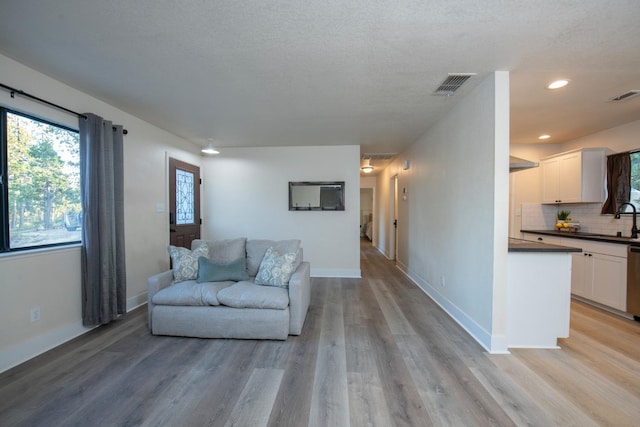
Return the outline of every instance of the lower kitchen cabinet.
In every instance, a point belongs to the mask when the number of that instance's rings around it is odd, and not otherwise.
[[[626,269],[626,258],[593,253],[593,300],[621,311],[626,311]]]
[[[579,239],[568,237],[550,236],[524,232],[524,240],[535,241],[572,247],[578,247],[582,249],[583,253],[572,253],[571,258],[572,263],[571,272],[571,293],[575,295],[621,311],[626,311],[627,279],[627,246],[621,244]]]
[[[571,293],[584,298],[592,298],[593,278],[593,263],[586,253],[578,253],[572,254],[571,275]]]
[[[563,242],[563,239],[560,237],[528,233],[524,232],[523,235],[523,240],[538,242],[549,244],[563,245],[576,247],[578,245],[573,245],[565,244],[568,242]]]
[[[580,254],[572,254],[572,268],[571,289],[573,294],[622,311],[626,311],[626,258],[587,251]]]

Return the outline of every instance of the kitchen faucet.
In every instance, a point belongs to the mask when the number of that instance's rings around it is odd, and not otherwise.
[[[634,239],[638,238],[637,217],[637,213],[636,209],[634,205],[630,203],[622,203],[619,207],[619,208],[615,216],[616,219],[620,219],[621,208],[626,205],[628,205],[632,207],[633,213],[633,220],[631,232],[631,238],[635,238]]]

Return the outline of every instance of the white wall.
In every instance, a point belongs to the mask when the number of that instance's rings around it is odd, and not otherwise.
[[[388,255],[390,249],[391,223],[389,204],[391,178],[397,174],[399,181],[398,233],[399,237],[397,252],[398,264],[414,281],[442,306],[486,348],[496,352],[507,351],[503,336],[506,332],[506,277],[508,198],[508,72],[496,72],[469,93],[416,143],[403,153],[378,176],[376,188],[378,192],[377,212],[380,219],[378,230],[380,251]],[[410,169],[405,172],[402,168],[403,160],[410,160]],[[406,201],[402,196],[406,188]]]
[[[311,275],[331,277],[360,277],[359,234],[360,187],[359,166],[359,146],[303,147],[220,148],[221,154],[203,161],[203,197],[205,208],[203,234],[206,239],[219,239],[241,237],[252,239],[301,239],[304,250],[304,259],[311,262]],[[288,181],[345,181],[345,211],[288,211]]]
[[[124,150],[125,172],[125,226],[127,273],[127,305],[129,309],[146,302],[146,277],[168,268],[168,212],[155,212],[158,207],[166,207],[168,191],[166,159],[169,155],[197,165],[200,161],[198,147],[62,83],[0,55],[1,82],[79,112],[93,112],[125,127],[130,132],[125,137]],[[7,254],[0,254],[0,372],[86,331],[81,322],[80,253],[78,247]],[[77,118],[18,96],[13,100],[5,90],[0,90],[0,105],[73,127],[78,128]],[[36,306],[41,308],[41,318],[39,322],[30,323],[30,309]]]

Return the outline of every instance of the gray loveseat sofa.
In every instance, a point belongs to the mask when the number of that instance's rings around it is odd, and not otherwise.
[[[174,269],[157,274],[148,279],[148,323],[152,334],[209,338],[265,339],[287,340],[288,335],[299,335],[302,330],[310,300],[310,264],[302,260],[302,250],[299,240],[274,241],[270,240],[250,240],[239,238],[216,241],[193,240],[191,250],[170,247]],[[192,268],[196,256],[198,265],[195,271],[183,267],[188,263],[171,252],[183,251]],[[287,262],[282,261],[292,272],[287,283],[281,283],[287,276],[287,270],[276,262],[286,258]],[[179,272],[175,261],[179,261]],[[241,273],[243,267],[247,274]]]

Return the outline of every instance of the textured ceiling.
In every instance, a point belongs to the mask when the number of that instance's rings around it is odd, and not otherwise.
[[[197,144],[206,145],[208,138],[215,138],[217,146],[362,144],[362,152],[399,152],[414,141],[481,80],[495,70],[511,70],[511,143],[537,142],[537,135],[548,132],[556,143],[640,119],[640,97],[613,105],[607,99],[640,86],[640,2],[636,0],[525,0],[403,1],[365,0],[249,1],[137,0],[88,1],[84,0],[0,0],[0,52],[10,57]],[[478,73],[450,98],[430,95],[451,71]],[[554,93],[545,89],[545,83],[560,76],[571,79],[570,86]]]

